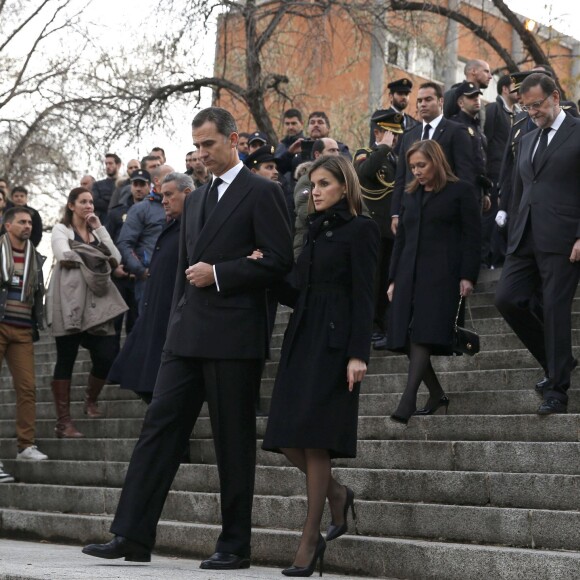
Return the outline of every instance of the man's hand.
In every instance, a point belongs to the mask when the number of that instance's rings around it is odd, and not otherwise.
[[[483,212],[488,212],[491,207],[491,199],[489,195],[484,195],[483,198]]]
[[[496,224],[501,228],[505,227],[505,226],[507,222],[507,214],[504,210],[499,210],[496,215],[495,220]]]
[[[395,234],[396,236],[398,226],[399,218],[397,217],[392,217],[391,224],[391,230],[394,236]]]
[[[127,278],[130,274],[124,269],[123,265],[118,265],[113,271],[113,277],[118,278]]]
[[[354,386],[354,384],[362,381],[366,373],[367,367],[366,363],[363,360],[355,358],[351,358],[348,363],[347,370],[347,376],[348,388],[352,393]]]
[[[391,282],[388,288],[387,293],[387,297],[390,303],[391,301],[392,303],[394,293],[395,283],[393,282]]]
[[[392,148],[395,135],[391,131],[385,130],[387,131],[384,131],[382,136],[380,140],[376,141],[377,146],[378,145],[386,145]]]
[[[570,262],[574,263],[575,262],[580,261],[580,239],[577,239],[572,249],[572,251],[570,257]]]
[[[301,144],[304,139],[303,138],[299,138],[293,143],[288,147],[287,151],[292,154],[297,154],[297,153],[301,152],[302,148]]]
[[[210,286],[215,284],[214,274],[212,265],[203,262],[199,262],[189,267],[185,272],[186,277],[189,283],[199,288]]]

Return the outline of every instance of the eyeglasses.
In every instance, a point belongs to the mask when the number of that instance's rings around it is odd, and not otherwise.
[[[539,110],[541,106],[551,95],[547,95],[545,98],[540,101],[537,101],[528,105],[523,105],[521,106],[521,110],[525,112],[528,112],[532,110]]]

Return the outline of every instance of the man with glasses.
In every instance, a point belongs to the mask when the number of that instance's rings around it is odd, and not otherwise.
[[[507,256],[496,294],[495,305],[516,334],[544,369],[546,378],[542,389],[537,390],[544,397],[537,414],[566,413],[571,371],[575,364],[571,348],[571,309],[580,274],[580,120],[565,114],[560,105],[560,94],[552,78],[542,74],[531,74],[523,82],[521,88],[521,105],[538,128],[524,136],[521,142],[514,179],[514,197],[520,201],[509,232]],[[538,308],[535,298],[542,295],[542,307]]]

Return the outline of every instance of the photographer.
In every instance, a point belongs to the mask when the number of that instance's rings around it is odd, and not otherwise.
[[[308,201],[311,191],[310,181],[307,171],[305,171],[298,180],[294,190],[295,222],[294,247],[294,257],[297,258],[301,251],[304,243],[304,237],[308,227],[307,219],[308,213]],[[339,145],[334,139],[328,138],[322,138],[315,141],[308,139],[301,140],[302,146],[300,155],[301,163],[296,170],[300,172],[310,165],[311,160],[315,160],[322,156],[340,155]]]

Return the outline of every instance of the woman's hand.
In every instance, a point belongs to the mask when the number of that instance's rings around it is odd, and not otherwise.
[[[473,283],[469,280],[465,279],[461,279],[460,284],[460,294],[462,297],[466,297],[473,293],[473,289],[474,289]]]
[[[378,145],[387,145],[392,148],[395,135],[391,131],[385,130],[380,140],[375,143]]]
[[[352,393],[354,386],[354,384],[362,381],[366,373],[367,367],[366,363],[363,360],[355,358],[351,358],[348,363],[347,368],[347,376],[348,388]]]
[[[395,284],[393,281],[389,286],[387,291],[387,295],[389,302],[392,302],[394,292]]]
[[[94,230],[102,226],[100,220],[96,214],[92,213],[88,215],[87,214],[86,221],[87,225],[92,229]]]
[[[263,253],[258,249],[257,249],[253,251],[251,255],[247,256],[248,259],[258,260],[263,258]]]

